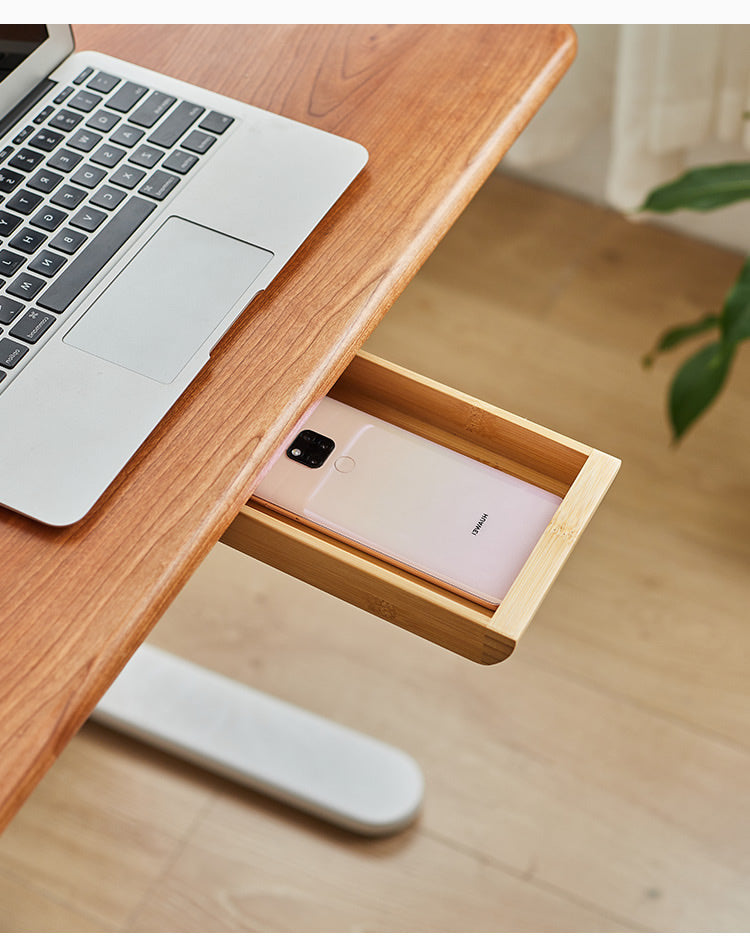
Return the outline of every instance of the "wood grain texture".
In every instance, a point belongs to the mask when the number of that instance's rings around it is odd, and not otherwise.
[[[5,825],[249,496],[261,466],[311,400],[326,391],[500,159],[572,59],[575,43],[571,29],[552,26],[198,26],[87,26],[76,29],[77,48],[94,48],[358,140],[370,151],[369,165],[255,307],[231,329],[198,379],[142,447],[86,520],[64,530],[51,530],[5,511],[0,512],[0,547],[6,583],[0,633],[0,827]]]

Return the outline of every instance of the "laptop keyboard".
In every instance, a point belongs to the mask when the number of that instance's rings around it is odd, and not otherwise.
[[[233,122],[234,118],[110,74],[87,67],[0,150],[0,392],[28,361],[85,288],[153,212],[183,182]]]

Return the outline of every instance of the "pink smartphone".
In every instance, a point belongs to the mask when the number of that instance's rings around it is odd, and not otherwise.
[[[290,443],[277,453],[254,493],[255,499],[343,541],[489,607],[498,606],[562,501],[558,496],[326,396],[305,418]]]

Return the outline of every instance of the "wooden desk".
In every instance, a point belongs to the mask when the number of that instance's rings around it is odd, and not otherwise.
[[[260,468],[312,399],[324,394],[492,170],[568,65],[576,49],[573,31],[560,26],[88,26],[75,29],[78,49],[96,49],[354,139],[369,149],[370,163],[268,291],[229,332],[201,376],[144,445],[87,519],[67,529],[53,530],[0,510],[4,596],[0,634],[0,827],[5,826],[251,493]]]

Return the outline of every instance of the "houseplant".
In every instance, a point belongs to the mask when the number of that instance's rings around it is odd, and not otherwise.
[[[669,392],[668,409],[674,442],[678,441],[686,431],[716,398],[725,384],[740,344],[750,338],[750,256],[744,263],[736,280],[729,290],[719,311],[706,313],[696,321],[675,326],[661,335],[652,350],[644,359],[644,364],[650,365],[658,354],[669,350],[698,335],[705,335],[707,342],[681,365],[672,380]],[[677,179],[652,190],[640,210],[663,213],[684,209],[705,212],[750,198],[750,161],[692,169]]]

